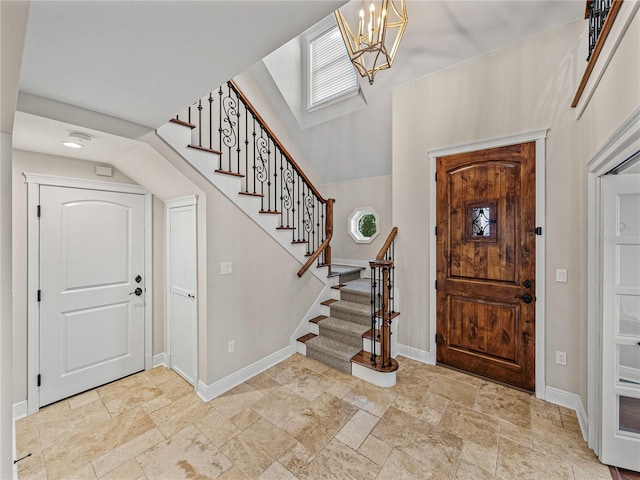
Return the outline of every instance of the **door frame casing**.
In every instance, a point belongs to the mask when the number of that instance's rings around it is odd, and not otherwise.
[[[587,163],[588,172],[587,177],[587,270],[588,274],[587,293],[588,302],[587,309],[587,343],[588,347],[587,364],[587,410],[588,424],[587,439],[588,445],[599,456],[602,450],[602,330],[603,322],[602,299],[602,249],[601,240],[603,224],[601,194],[601,177],[640,149],[640,108],[637,108],[630,116],[611,136],[600,149]]]
[[[194,227],[196,230],[194,233],[195,245],[194,258],[196,258],[196,263],[194,273],[194,293],[196,294],[195,343],[196,367],[195,378],[193,387],[197,391],[199,380],[199,364],[198,309],[199,301],[198,288],[197,253],[198,249],[197,220],[197,215],[198,199],[196,195],[192,195],[169,200],[164,202],[165,206],[165,304],[165,355],[165,360],[167,363],[167,367],[171,368],[172,364],[171,319],[171,267],[171,232],[170,209],[175,208],[194,206]]]
[[[144,345],[144,360],[145,370],[152,368],[153,347],[152,343],[153,299],[152,228],[152,194],[139,185],[105,182],[87,179],[23,172],[27,186],[27,327],[27,414],[33,414],[39,410],[39,389],[37,382],[40,361],[39,306],[36,293],[40,285],[39,259],[40,225],[36,210],[40,201],[40,186],[54,186],[66,188],[76,188],[143,195],[145,199],[145,253],[144,266],[145,284]]]
[[[513,145],[522,143],[535,142],[536,196],[536,226],[542,228],[542,235],[536,235],[536,302],[535,319],[536,325],[535,346],[535,391],[536,397],[544,399],[546,387],[545,378],[545,273],[545,217],[546,207],[545,198],[546,140],[549,129],[545,129],[522,134],[488,140],[447,148],[432,150],[428,152],[429,165],[429,231],[434,233],[429,243],[430,247],[429,257],[430,261],[429,274],[431,280],[427,282],[430,290],[430,310],[429,314],[430,330],[429,346],[432,363],[436,364],[436,344],[435,340],[436,326],[436,305],[437,299],[435,285],[436,273],[436,246],[435,235],[437,203],[436,186],[436,159],[439,157]]]

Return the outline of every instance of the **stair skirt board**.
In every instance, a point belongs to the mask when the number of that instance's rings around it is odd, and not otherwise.
[[[291,231],[276,228],[280,225],[278,215],[260,214],[260,197],[241,195],[243,179],[237,176],[220,173],[216,173],[212,167],[212,155],[205,149],[188,148],[188,144],[191,140],[191,130],[175,122],[167,122],[156,130],[157,135],[182,157],[216,188],[246,214],[302,265],[306,262],[306,244],[291,244]],[[333,285],[337,279],[328,279],[326,268],[311,268],[307,270],[325,285]]]

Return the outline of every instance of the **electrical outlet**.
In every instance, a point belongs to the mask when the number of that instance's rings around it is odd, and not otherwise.
[[[565,283],[567,283],[567,269],[556,269],[556,282]]]
[[[230,340],[229,342],[228,340],[228,353],[233,353],[235,350],[235,342],[234,340]]]
[[[231,274],[232,272],[232,263],[230,262],[224,262],[222,263],[221,264],[221,275]]]
[[[566,366],[567,362],[567,353],[565,352],[560,351],[556,351],[556,362],[557,364]]]

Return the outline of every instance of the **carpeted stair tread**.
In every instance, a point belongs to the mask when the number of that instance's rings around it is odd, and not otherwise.
[[[359,303],[352,302],[344,300],[340,300],[330,305],[330,316],[336,318],[345,320],[364,325],[370,325],[371,321],[371,309],[370,305],[366,305]]]
[[[351,358],[362,350],[361,348],[353,347],[329,338],[318,336],[309,340],[305,343],[307,356],[346,373],[351,374]]]
[[[343,290],[354,293],[359,293],[365,295],[369,297],[371,293],[371,278],[361,278],[349,282],[344,285],[341,290]]]
[[[328,317],[318,323],[320,336],[328,338],[347,344],[356,348],[362,348],[362,335],[371,328],[368,326],[346,320]]]
[[[343,300],[370,306],[371,294],[371,280],[367,278],[361,278],[347,283],[341,288],[340,293],[341,293],[340,298]]]

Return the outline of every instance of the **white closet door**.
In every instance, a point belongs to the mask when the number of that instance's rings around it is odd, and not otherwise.
[[[41,214],[40,221],[40,373],[41,377],[40,402],[42,406],[123,377],[144,369],[144,315],[145,309],[144,278],[145,255],[144,248],[145,200],[143,195],[48,186],[41,186],[40,191]]]
[[[196,244],[195,205],[190,205],[168,208],[168,219],[169,231],[168,254],[169,299],[168,306],[170,337],[170,367],[195,387],[197,378],[197,306],[195,297],[196,287]]]
[[[603,463],[640,472],[640,175],[609,175],[602,178],[603,212],[603,346],[602,448],[601,459]]]

